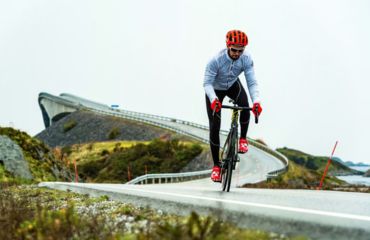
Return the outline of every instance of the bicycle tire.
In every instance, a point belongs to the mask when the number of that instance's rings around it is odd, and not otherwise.
[[[226,140],[222,154],[221,158],[222,156],[223,165],[221,168],[221,175],[222,191],[225,191],[225,189],[228,193],[230,190],[232,173],[233,169],[233,164],[234,156],[236,149],[235,136],[235,131],[232,130],[228,135]]]
[[[231,136],[229,152],[228,153],[228,158],[227,175],[227,192],[231,191],[230,190],[232,175],[234,168],[235,155],[237,150],[236,141],[236,133],[234,130]]]
[[[227,163],[230,161],[226,159],[228,159],[230,147],[231,142],[230,141],[232,133],[230,131],[226,139],[223,149],[221,153],[221,158],[222,162],[221,169],[221,185],[222,191],[225,191],[227,189],[228,183],[228,179]]]
[[[226,191],[228,192],[230,191],[231,181],[233,169],[232,165],[232,161],[230,159],[228,162],[227,172],[226,174],[227,180],[227,184],[226,184],[227,186]]]

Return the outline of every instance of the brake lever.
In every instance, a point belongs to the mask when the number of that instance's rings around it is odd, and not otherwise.
[[[255,123],[258,124],[259,117],[258,108],[259,107],[255,107],[254,109],[255,113]]]

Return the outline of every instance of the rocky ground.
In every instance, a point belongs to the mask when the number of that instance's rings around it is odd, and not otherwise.
[[[302,240],[307,238],[301,237],[290,237],[275,233],[256,230],[242,229],[230,224],[220,221],[213,216],[200,216],[194,212],[189,216],[180,216],[167,214],[159,210],[153,210],[146,208],[139,208],[132,205],[110,200],[105,196],[97,198],[91,198],[87,195],[40,188],[32,185],[8,186],[2,184],[0,188],[0,229],[7,229],[0,231],[0,239],[46,239],[50,240],[65,239],[120,239],[131,240],[135,239],[158,240],[167,239],[188,240],[197,239],[202,240],[233,239],[290,240],[288,239]]]
[[[207,147],[207,150],[203,150],[203,152],[191,161],[187,166],[183,168],[180,172],[184,172],[199,171],[210,169],[213,167],[213,163],[211,153],[209,149]]]
[[[120,118],[98,114],[88,111],[78,111],[70,114],[35,136],[46,144],[51,147],[62,146],[60,147],[76,144],[91,142],[97,142],[113,140],[127,140],[148,141],[155,138],[172,136],[177,134],[154,126],[150,126],[146,124]]]

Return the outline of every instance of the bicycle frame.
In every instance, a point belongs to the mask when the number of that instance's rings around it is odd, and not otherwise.
[[[238,127],[239,111],[246,110],[252,110],[252,108],[246,107],[238,107],[235,102],[233,106],[222,106],[222,108],[228,108],[233,110],[232,112],[231,127],[229,133],[225,142],[224,147],[221,153],[221,176],[222,190],[229,192],[231,183],[232,171],[236,168],[236,164],[239,160],[238,153]],[[258,117],[257,115],[254,122],[258,123]]]

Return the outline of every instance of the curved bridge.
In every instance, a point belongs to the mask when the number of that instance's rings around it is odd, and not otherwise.
[[[44,123],[46,128],[63,117],[75,111],[83,109],[99,113],[142,122],[176,132],[193,138],[208,144],[209,130],[207,126],[172,118],[124,110],[113,109],[107,105],[88,100],[71,94],[63,93],[59,96],[55,96],[47,93],[39,93],[39,104],[43,115]],[[261,144],[250,139],[250,149],[248,154],[240,155],[241,161],[237,169],[237,174],[234,174],[233,186],[262,181],[267,178],[275,176],[287,170],[288,166],[288,160],[281,154]],[[145,175],[131,181],[132,184],[143,183],[147,183],[149,179],[153,182],[167,182],[189,180],[195,178],[199,178],[207,176],[211,172],[200,171],[186,174],[157,174]],[[226,139],[227,131],[221,131],[220,138],[222,146]],[[209,184],[209,181],[206,181],[201,184]]]

